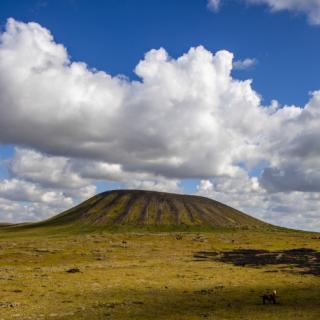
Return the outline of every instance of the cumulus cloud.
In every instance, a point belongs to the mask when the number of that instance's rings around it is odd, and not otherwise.
[[[222,202],[230,205],[249,214],[272,224],[292,228],[317,231],[320,229],[319,212],[320,197],[319,193],[311,192],[295,192],[297,191],[270,193],[263,188],[256,177],[248,177],[245,173],[241,173],[235,178],[231,179],[227,177],[218,177],[211,180],[202,180],[197,187],[197,194],[215,199]]]
[[[47,156],[33,150],[24,149],[20,148],[16,148],[14,156],[9,163],[9,169],[12,175],[26,179],[30,181],[39,183],[43,186],[59,188],[81,188],[86,186],[90,183],[88,179],[82,178],[79,174],[72,169],[72,162],[65,157]]]
[[[320,121],[320,92],[316,91],[311,94],[311,99],[303,108],[291,107],[283,107],[278,110],[276,120],[279,121],[279,125],[274,127],[270,136],[270,141],[272,141],[268,147],[268,160],[269,164],[264,170],[260,179],[263,187],[271,192],[288,192],[292,191],[309,192],[320,192],[320,182],[319,139],[320,133],[319,129]]]
[[[65,196],[82,200],[84,200],[96,193],[96,187],[93,183],[92,179],[82,176],[74,167],[74,160],[69,158],[46,155],[36,151],[23,148],[16,148],[14,156],[7,162],[8,170],[11,175],[11,181],[15,179],[19,181],[26,181],[29,185],[36,186],[41,186],[41,188],[49,190],[61,190]]]
[[[131,81],[121,76],[113,76],[101,71],[92,70],[82,62],[72,62],[63,46],[56,43],[48,30],[35,23],[24,23],[9,19],[5,30],[0,37],[0,142],[19,146],[8,164],[10,178],[0,180],[0,211],[7,207],[9,213],[20,209],[29,201],[27,213],[35,216],[42,207],[50,214],[62,206],[66,207],[95,193],[97,180],[116,181],[126,188],[142,188],[181,192],[181,180],[188,178],[202,179],[197,192],[230,204],[268,220],[281,223],[286,219],[291,227],[300,221],[308,225],[316,216],[315,208],[319,200],[314,191],[320,191],[319,164],[320,92],[314,92],[306,106],[282,106],[275,100],[268,106],[262,106],[260,95],[252,89],[251,80],[238,80],[232,77],[233,54],[224,50],[213,53],[201,46],[191,49],[180,57],[171,58],[164,48],[150,50],[134,69],[139,81]],[[261,176],[251,177],[249,173],[261,162],[265,163]],[[238,63],[238,67],[253,64],[245,60]],[[302,205],[308,210],[301,219]]]
[[[0,182],[0,222],[18,222],[35,221],[40,219],[44,219],[53,214],[64,210],[74,205],[72,197],[66,195],[60,190],[52,190],[44,188],[40,185],[18,179],[5,179]]]
[[[38,185],[34,184],[28,182],[15,179],[7,180],[9,179],[3,179],[0,184],[0,197],[10,200],[21,201],[43,202],[44,203],[51,204],[56,202],[63,203],[66,205],[72,205],[72,199],[68,197],[64,198],[61,192],[46,191]]]
[[[293,12],[298,13],[305,14],[307,17],[310,24],[316,25],[320,24],[320,0],[237,0],[240,2],[244,2],[248,4],[255,5],[265,5],[269,7],[272,12],[284,11],[284,10]],[[218,0],[208,0],[208,8],[215,12],[218,11],[222,1]]]
[[[233,62],[233,68],[237,70],[244,70],[252,67],[257,64],[258,61],[256,59],[252,58],[247,58],[243,60],[237,60]]]
[[[12,221],[10,222],[39,220],[41,218],[46,218],[51,215],[62,211],[71,207],[80,201],[84,200],[92,196],[96,193],[96,187],[91,180],[81,177],[72,170],[71,160],[63,157],[48,156],[35,151],[21,148],[16,148],[14,156],[9,160],[5,161],[10,174],[9,178],[0,180],[0,221]]]
[[[134,70],[141,80],[130,82],[120,77],[113,77],[103,72],[91,71],[84,63],[70,62],[65,47],[55,43],[49,31],[35,23],[26,24],[9,19],[6,30],[1,36],[0,59],[0,136],[1,142],[25,145],[55,155],[92,159],[114,165],[121,165],[124,171],[143,171],[152,174],[178,178],[204,176],[211,176],[215,174],[233,174],[237,171],[236,160],[258,147],[254,137],[258,134],[260,123],[265,121],[266,113],[260,105],[260,97],[251,87],[251,81],[238,81],[231,77],[233,55],[227,51],[220,51],[214,54],[202,47],[192,48],[184,55],[176,59],[170,58],[167,52],[163,49],[149,51]]]
[[[320,192],[320,172],[318,168],[307,168],[300,163],[296,163],[293,161],[289,161],[278,167],[269,167],[265,168],[261,177],[261,183],[264,188],[271,192],[287,192],[292,190],[306,192]]]
[[[265,4],[270,7],[272,11],[278,11],[287,10],[305,14],[308,18],[309,22],[312,24],[320,24],[320,0],[246,0],[247,3],[252,4]]]
[[[49,205],[44,203],[36,202],[27,202],[29,203],[19,202],[15,201],[6,199],[0,197],[0,222],[10,223],[25,222],[29,222],[42,220],[60,212],[66,208],[58,204],[58,203],[54,206]]]

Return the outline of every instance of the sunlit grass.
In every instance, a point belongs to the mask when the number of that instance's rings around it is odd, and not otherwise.
[[[72,228],[25,228],[19,231],[0,231],[0,319],[168,319],[318,319],[320,308],[320,278],[312,275],[301,275],[295,266],[287,266],[282,270],[280,266],[240,267],[216,261],[196,261],[194,254],[199,251],[221,251],[245,248],[275,250],[306,247],[320,250],[320,241],[317,234],[282,230],[274,231],[225,229],[197,230],[170,227],[154,228],[115,227],[107,229],[81,228],[73,226]],[[260,295],[268,289],[279,291],[279,303],[275,305],[262,305]],[[65,272],[71,268],[79,268],[81,272],[72,274]]]

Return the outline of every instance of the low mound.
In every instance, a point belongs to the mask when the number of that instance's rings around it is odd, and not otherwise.
[[[139,226],[179,225],[194,226],[198,225],[202,226],[225,227],[260,227],[267,226],[267,224],[228,206],[213,200],[204,197],[148,191],[134,190],[116,190],[99,194],[71,209],[40,223],[42,225],[53,225],[76,224],[96,226],[133,225]]]

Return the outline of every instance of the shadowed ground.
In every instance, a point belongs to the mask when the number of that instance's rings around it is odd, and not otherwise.
[[[320,252],[312,249],[304,248],[298,248],[296,249],[278,251],[274,251],[247,249],[239,249],[231,251],[219,252],[199,252],[194,255],[195,258],[201,261],[205,260],[225,262],[226,263],[232,263],[237,266],[255,266],[255,267],[267,265],[282,265],[282,269],[286,271],[293,272],[288,270],[288,266],[293,266],[300,269],[300,274],[310,274],[320,276]]]

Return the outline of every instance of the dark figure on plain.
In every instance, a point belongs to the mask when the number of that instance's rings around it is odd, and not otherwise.
[[[264,294],[261,296],[263,303],[263,304],[267,304],[265,303],[267,302],[271,303],[276,304],[276,296],[277,294],[275,289],[272,293]]]

